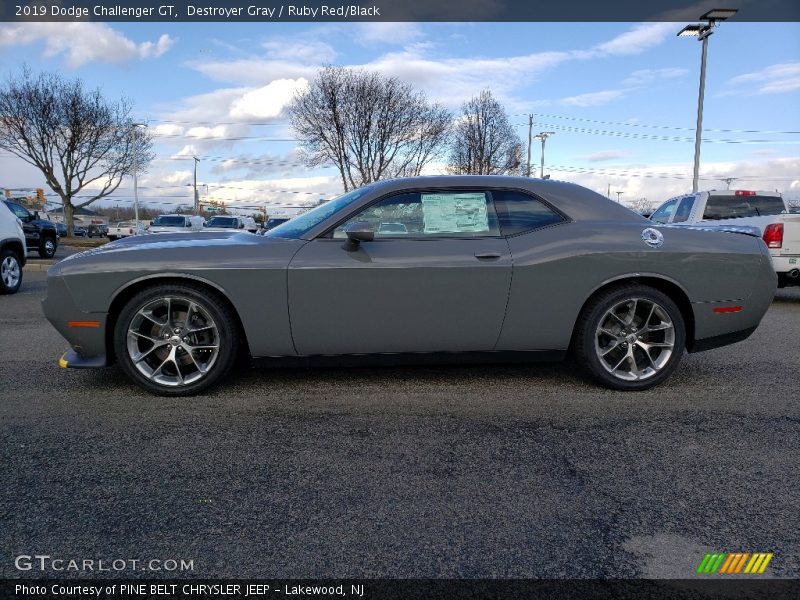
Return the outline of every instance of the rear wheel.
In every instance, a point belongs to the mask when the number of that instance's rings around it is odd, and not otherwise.
[[[203,288],[189,284],[164,284],[155,286],[139,293],[126,304],[117,320],[114,336],[116,356],[122,368],[133,381],[148,391],[161,395],[180,396],[197,394],[215,384],[229,372],[236,359],[238,340],[236,323],[231,310],[219,297]]]
[[[630,284],[601,292],[584,307],[577,323],[573,343],[574,350],[579,363],[594,379],[607,387],[623,390],[644,390],[663,382],[679,365],[686,343],[684,320],[678,307],[667,295],[651,287],[638,284]]]
[[[22,281],[22,270],[19,257],[13,250],[7,249],[0,252],[0,294],[12,294],[18,291]]]

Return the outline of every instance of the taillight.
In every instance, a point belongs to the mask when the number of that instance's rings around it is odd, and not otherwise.
[[[755,196],[756,192],[755,191],[743,190],[736,190],[735,192],[735,196]]]
[[[784,229],[783,223],[771,223],[765,229],[763,235],[763,239],[769,248],[781,248],[782,244]]]
[[[129,230],[129,234],[132,235],[133,235],[134,231],[132,228],[130,229]]]

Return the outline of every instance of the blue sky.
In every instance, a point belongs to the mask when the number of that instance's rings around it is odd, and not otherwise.
[[[675,37],[683,23],[483,23],[435,24],[393,23],[169,24],[33,23],[0,25],[0,74],[15,73],[24,62],[35,70],[55,70],[101,88],[110,97],[126,96],[134,101],[136,116],[147,122],[157,137],[157,158],[141,181],[142,195],[154,202],[190,202],[191,154],[201,158],[198,178],[205,196],[247,206],[267,203],[296,205],[340,192],[334,169],[307,169],[298,163],[296,143],[268,139],[292,139],[285,115],[286,102],[326,63],[371,68],[409,81],[456,112],[463,101],[487,87],[504,103],[523,140],[527,135],[527,113],[534,113],[534,131],[556,131],[547,143],[546,160],[551,177],[578,182],[605,194],[609,186],[628,200],[644,197],[654,203],[690,189],[701,44],[694,39]],[[778,190],[800,198],[800,23],[759,24],[723,22],[710,39],[704,125],[706,142],[702,148],[701,189],[725,188],[717,177],[740,177],[733,187]],[[0,156],[0,187],[35,187],[43,185],[36,171],[7,156]],[[130,202],[131,186],[127,182],[116,194],[121,205]],[[538,166],[540,149],[535,140],[531,160]],[[443,163],[433,163],[428,171],[441,172]]]

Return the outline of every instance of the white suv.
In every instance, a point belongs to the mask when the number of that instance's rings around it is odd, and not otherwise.
[[[21,222],[4,203],[0,201],[0,294],[14,294],[19,288],[22,281],[22,269],[27,259],[25,234]]]

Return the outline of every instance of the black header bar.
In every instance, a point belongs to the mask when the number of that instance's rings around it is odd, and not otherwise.
[[[732,18],[738,22],[761,22],[800,21],[800,3],[796,0],[563,0],[378,0],[330,0],[326,1],[302,0],[292,3],[262,0],[46,0],[39,1],[3,0],[0,4],[0,21],[10,22],[87,21],[120,22],[357,22],[588,22],[695,21],[708,10],[719,8],[736,8],[739,12]]]

